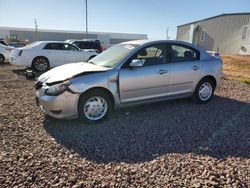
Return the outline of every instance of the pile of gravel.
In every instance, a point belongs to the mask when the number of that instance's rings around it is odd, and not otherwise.
[[[190,100],[186,99],[164,102],[123,109],[115,111],[110,119],[102,123],[94,125],[87,125],[75,120],[57,120],[43,115],[35,104],[35,96],[34,81],[26,80],[21,69],[13,66],[0,66],[0,187],[133,187],[250,187],[250,89],[249,85],[229,80],[224,80],[221,86],[216,92],[216,96],[209,104],[201,105],[193,104]]]

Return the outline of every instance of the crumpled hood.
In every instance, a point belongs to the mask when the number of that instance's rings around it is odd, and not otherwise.
[[[54,68],[43,74],[38,78],[38,81],[43,82],[50,83],[54,82],[63,81],[71,78],[75,76],[76,75],[83,73],[98,72],[110,70],[108,69],[110,68],[102,67],[88,63],[84,63],[80,62],[82,63],[73,63],[67,64]]]

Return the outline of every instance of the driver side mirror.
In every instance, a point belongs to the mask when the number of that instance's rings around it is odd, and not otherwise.
[[[144,61],[140,59],[134,59],[134,61],[133,59],[129,65],[131,67],[142,67],[144,65]]]

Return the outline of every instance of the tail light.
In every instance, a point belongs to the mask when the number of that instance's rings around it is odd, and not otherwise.
[[[21,56],[23,51],[24,50],[20,50],[18,54],[18,56]]]
[[[13,49],[9,48],[7,50],[10,54],[12,50]]]

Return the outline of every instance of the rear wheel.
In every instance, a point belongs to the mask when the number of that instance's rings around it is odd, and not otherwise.
[[[82,95],[80,98],[78,105],[78,118],[84,122],[89,123],[97,123],[102,121],[108,117],[111,112],[112,108],[112,103],[110,98],[108,94],[107,94],[101,90],[92,90],[94,91],[87,92],[87,93]]]
[[[210,101],[214,94],[215,84],[213,81],[208,78],[203,78],[197,85],[194,93],[192,99],[197,103],[202,103],[200,104],[206,103]]]
[[[4,63],[5,58],[4,57],[1,53],[0,55],[0,64]]]
[[[34,71],[41,72],[47,71],[49,68],[49,61],[44,57],[38,57],[34,59],[32,64],[32,68]]]

